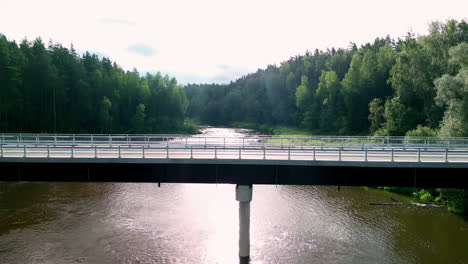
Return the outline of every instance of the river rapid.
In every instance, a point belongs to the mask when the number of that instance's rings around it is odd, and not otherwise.
[[[12,183],[0,182],[0,263],[217,263],[221,264],[238,263],[238,204],[235,199],[235,185],[175,184],[163,184],[158,188],[158,184],[112,183]],[[468,221],[441,208],[369,205],[372,203],[390,203],[395,199],[405,201],[411,199],[385,191],[358,187],[341,187],[340,191],[335,187],[313,186],[280,186],[254,185],[251,206],[251,263],[464,263],[468,263]],[[239,129],[217,128],[204,128],[203,136],[244,136],[252,131]]]

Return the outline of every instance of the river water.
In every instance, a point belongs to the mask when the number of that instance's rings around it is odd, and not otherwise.
[[[235,200],[235,185],[171,184],[162,184],[160,188],[155,184],[111,183],[10,183],[0,182],[0,263],[234,263],[238,263],[238,204]],[[359,187],[342,187],[339,192],[336,187],[310,186],[275,186],[255,185],[251,207],[251,263],[468,263],[468,221],[443,209],[437,208],[390,206],[375,206],[368,203],[390,203],[392,199],[409,200],[404,197],[384,191]],[[206,128],[203,133],[212,136],[227,134],[233,136],[245,134],[245,130]]]

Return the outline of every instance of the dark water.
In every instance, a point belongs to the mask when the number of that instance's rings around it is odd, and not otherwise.
[[[159,188],[155,184],[86,183],[0,183],[0,263],[238,263],[238,209],[233,185],[164,184]],[[254,186],[254,193],[251,205],[251,263],[468,263],[468,222],[444,209],[416,207],[372,206],[370,202],[392,202],[390,198],[407,199],[384,191],[352,187],[342,187],[340,191],[333,187],[297,186]]]

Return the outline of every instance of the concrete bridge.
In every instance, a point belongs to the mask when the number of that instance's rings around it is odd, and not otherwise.
[[[388,186],[468,188],[467,174],[468,162],[468,138],[415,138],[393,137],[302,137],[284,136],[212,137],[173,135],[104,135],[62,134],[58,135],[32,134],[0,134],[0,181],[35,181],[128,182],[179,183],[223,183],[236,184],[236,198],[239,202],[240,238],[240,255],[244,260],[249,254],[249,218],[253,184],[316,185],[361,186]]]

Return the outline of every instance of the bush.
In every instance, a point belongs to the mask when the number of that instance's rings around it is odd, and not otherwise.
[[[389,134],[387,130],[383,128],[379,128],[379,130],[378,128],[374,134],[374,136],[380,137],[381,136],[388,136]]]
[[[437,136],[437,130],[429,128],[424,126],[418,125],[416,129],[410,130],[406,132],[406,136],[409,137],[433,137]]]
[[[451,211],[456,213],[468,215],[468,190],[466,189],[440,189],[440,195],[442,200],[446,201],[448,209]]]
[[[424,201],[433,202],[435,199],[432,194],[425,190],[425,189],[421,189],[413,193],[413,196],[419,199]]]

